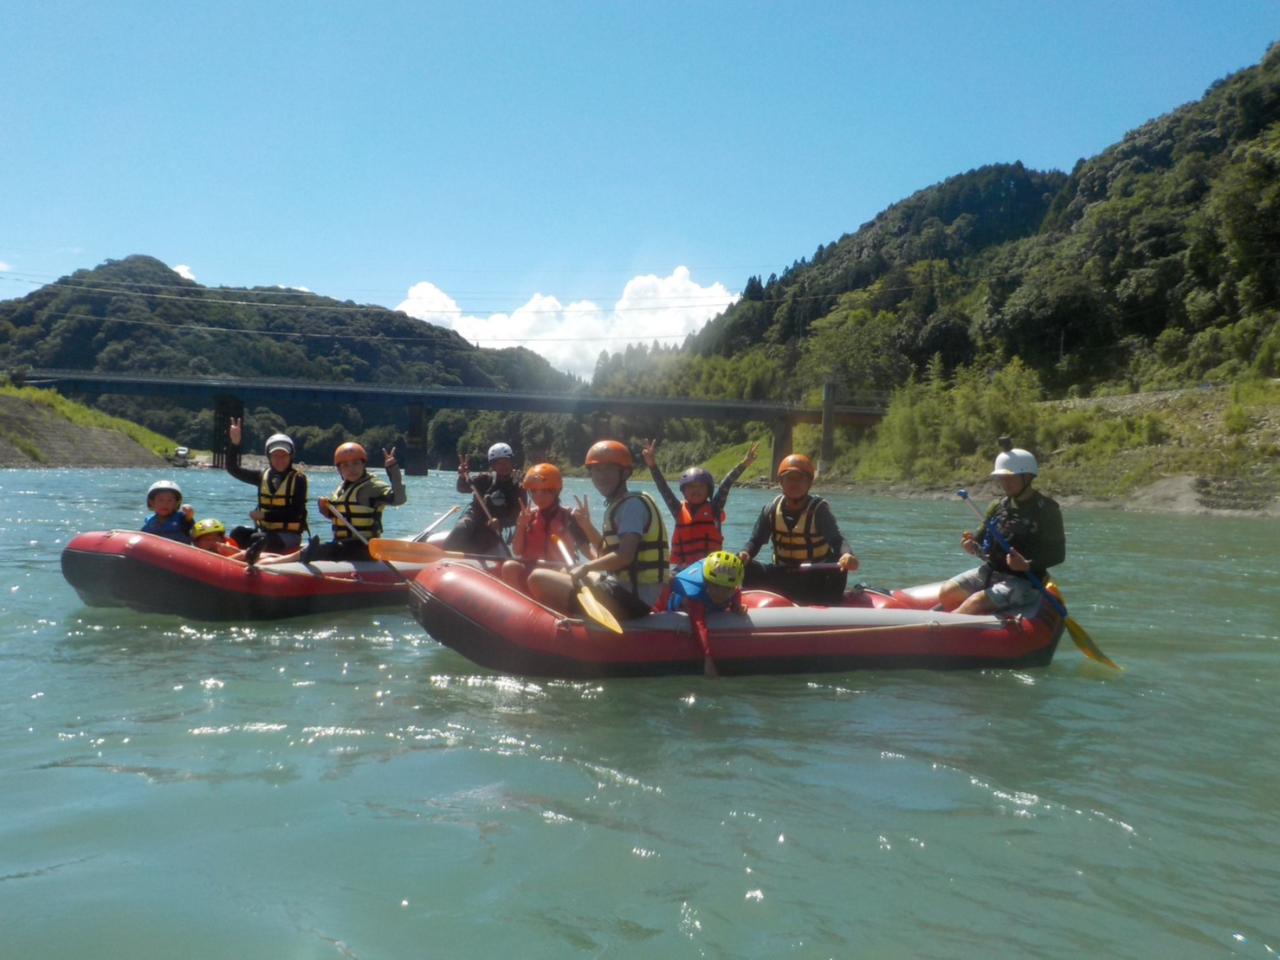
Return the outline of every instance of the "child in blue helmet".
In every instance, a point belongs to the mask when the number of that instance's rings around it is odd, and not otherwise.
[[[654,453],[658,440],[648,440],[642,454],[657,487],[671,511],[675,520],[671,543],[670,562],[673,570],[682,569],[721,549],[723,545],[722,524],[725,518],[724,507],[731,488],[744,471],[756,458],[758,442],[753,442],[744,458],[724,479],[712,498],[713,479],[708,470],[692,466],[682,474],[679,485],[684,501],[676,499],[657,464]]]

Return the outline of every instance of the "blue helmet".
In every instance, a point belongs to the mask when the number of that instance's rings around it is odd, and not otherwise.
[[[682,491],[688,485],[692,483],[704,483],[707,487],[709,496],[714,487],[714,481],[712,476],[706,469],[699,467],[690,467],[682,473],[679,483],[679,487]]]

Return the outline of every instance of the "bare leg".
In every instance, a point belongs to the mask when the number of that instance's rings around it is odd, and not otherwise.
[[[507,560],[501,568],[501,575],[504,582],[515,589],[525,593],[529,593],[525,567],[523,563],[513,560]]]
[[[954,612],[966,614],[983,614],[995,611],[995,605],[983,591],[979,591],[968,596]]]
[[[938,598],[938,602],[943,610],[954,611],[971,595],[956,583],[948,581],[941,588]]]
[[[544,569],[536,569],[529,573],[527,583],[530,596],[540,603],[558,610],[568,611],[570,606],[570,597],[572,593],[572,581],[568,574],[564,572]]]

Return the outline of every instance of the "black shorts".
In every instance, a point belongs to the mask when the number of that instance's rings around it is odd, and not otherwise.
[[[596,599],[620,620],[626,620],[644,616],[651,612],[651,607],[637,596],[630,587],[617,578],[610,575],[604,575],[589,581],[584,581],[584,585],[589,586]],[[578,588],[572,591],[571,604],[571,611],[578,614],[584,613],[578,599]]]
[[[800,605],[821,605],[832,606],[841,604],[849,575],[843,570],[799,570],[776,565],[766,565],[755,559],[747,565],[743,588],[771,591],[785,597]]]

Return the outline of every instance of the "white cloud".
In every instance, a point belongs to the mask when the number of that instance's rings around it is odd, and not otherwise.
[[[8,272],[13,270],[13,267],[8,263],[0,260],[0,272]]]
[[[590,300],[563,305],[556,297],[537,293],[527,303],[509,314],[496,313],[483,317],[466,314],[450,296],[430,282],[423,281],[409,288],[408,298],[395,308],[414,317],[453,329],[473,343],[492,348],[523,346],[542,355],[556,368],[590,378],[601,350],[613,353],[624,350],[628,343],[678,344],[739,298],[718,282],[704,287],[693,281],[687,268],[679,265],[668,277],[638,276],[629,281],[611,310],[603,310]]]
[[[186,279],[194,282],[196,279],[190,267],[186,265],[177,265],[170,268],[180,276]]]

